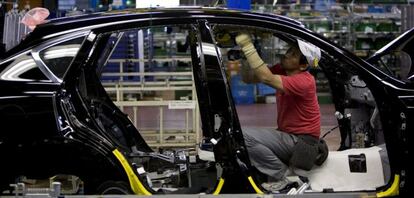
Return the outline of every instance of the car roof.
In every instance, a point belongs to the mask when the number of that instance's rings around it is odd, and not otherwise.
[[[49,37],[53,37],[53,35],[65,34],[80,28],[93,29],[106,24],[115,22],[119,22],[137,19],[151,18],[165,18],[198,17],[203,17],[207,18],[216,17],[231,17],[272,21],[276,21],[305,30],[303,24],[296,20],[283,16],[272,14],[257,13],[253,12],[238,10],[233,10],[225,8],[207,7],[186,7],[162,8],[156,7],[158,8],[135,9],[131,9],[111,11],[67,17],[49,20],[48,22],[37,26],[34,31],[27,35],[27,36],[21,43],[4,54],[0,59],[10,56],[40,43],[42,38]]]
[[[81,15],[70,17],[64,17],[51,20],[46,24],[55,24],[53,25],[62,24],[77,23],[83,21],[89,21],[95,24],[106,21],[103,19],[108,18],[119,17],[128,15],[129,16],[147,16],[151,15],[154,17],[162,15],[172,17],[195,15],[206,15],[229,16],[240,16],[244,14],[248,14],[253,17],[270,17],[272,18],[286,21],[296,25],[303,25],[298,21],[284,16],[273,14],[252,12],[244,10],[238,10],[216,7],[181,6],[183,7],[177,7],[165,8],[161,7],[149,8],[142,8],[132,9],[118,10]]]

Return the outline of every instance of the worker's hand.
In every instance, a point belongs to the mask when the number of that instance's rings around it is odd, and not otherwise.
[[[242,33],[237,36],[236,37],[236,42],[239,46],[243,48],[245,46],[252,43],[251,40],[251,39],[249,35],[245,33]]]
[[[249,35],[245,33],[240,33],[236,38],[236,42],[241,48],[241,49],[244,53],[246,57],[247,58],[252,55],[252,54],[257,52],[253,44]]]
[[[265,65],[265,64],[261,58],[259,56],[251,40],[249,35],[245,33],[240,33],[236,38],[236,42],[241,48],[251,68],[254,69],[258,68],[261,66]]]

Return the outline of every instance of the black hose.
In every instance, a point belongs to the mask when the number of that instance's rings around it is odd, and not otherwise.
[[[340,126],[338,125],[334,127],[328,131],[323,135],[321,139],[323,139],[330,133],[334,130]]]

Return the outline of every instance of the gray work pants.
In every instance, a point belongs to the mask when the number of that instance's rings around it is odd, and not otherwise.
[[[248,152],[251,163],[261,172],[269,176],[271,180],[280,180],[284,177],[287,170],[290,158],[293,152],[293,148],[297,142],[297,138],[295,135],[269,128],[243,128],[242,130],[245,142]]]

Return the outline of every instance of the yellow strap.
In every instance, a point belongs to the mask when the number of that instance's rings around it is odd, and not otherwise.
[[[251,176],[249,176],[248,179],[253,188],[257,194],[264,194],[260,189],[260,187],[259,189]]]
[[[220,178],[219,182],[214,192],[213,191],[213,195],[219,195],[220,192],[224,184],[224,179],[222,178]]]
[[[392,183],[391,187],[384,191],[377,193],[377,197],[386,197],[395,196],[399,195],[399,189],[400,177],[397,173],[394,177],[393,183]]]
[[[151,195],[151,194],[140,181],[137,176],[133,171],[133,170],[128,162],[125,158],[123,154],[117,149],[116,148],[113,152],[114,156],[115,155],[122,165],[128,177],[130,184],[131,187],[134,193],[138,195]]]

